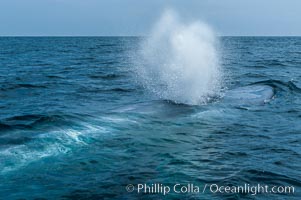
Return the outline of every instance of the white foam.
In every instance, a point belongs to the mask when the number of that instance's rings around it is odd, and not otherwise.
[[[31,163],[39,160],[44,158],[57,156],[71,152],[72,152],[73,148],[78,148],[79,146],[88,145],[88,143],[84,140],[89,140],[89,138],[98,138],[100,133],[105,133],[109,132],[106,128],[98,125],[93,125],[83,122],[80,129],[61,129],[53,130],[43,134],[40,134],[27,143],[21,145],[13,146],[7,148],[0,151],[0,174],[9,172],[14,171]]]

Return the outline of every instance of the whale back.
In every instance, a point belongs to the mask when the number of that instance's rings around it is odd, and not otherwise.
[[[229,91],[225,93],[225,95],[224,99],[228,102],[235,104],[262,104],[266,103],[272,99],[274,95],[274,90],[271,86],[265,85],[249,85],[251,86],[246,86],[237,88]]]

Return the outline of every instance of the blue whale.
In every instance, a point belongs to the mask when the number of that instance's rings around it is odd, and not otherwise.
[[[258,105],[264,104],[268,102],[272,99],[274,95],[274,91],[273,87],[266,85],[250,85],[248,86],[240,87],[226,92],[224,98],[225,101],[231,103],[231,104]]]

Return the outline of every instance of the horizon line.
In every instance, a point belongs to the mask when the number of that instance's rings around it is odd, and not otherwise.
[[[149,37],[146,35],[0,35],[0,37]],[[217,37],[301,37],[301,35],[217,35]]]

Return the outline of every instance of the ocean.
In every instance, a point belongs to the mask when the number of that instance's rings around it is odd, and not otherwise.
[[[133,62],[133,56],[144,37],[0,37],[0,200],[25,199],[184,199],[301,199],[301,177],[301,37],[219,37],[219,65],[223,72],[219,94],[198,102],[192,92],[188,93],[190,86],[195,91],[204,77],[196,78],[192,84],[185,82],[185,93],[166,93],[173,86],[175,91],[182,90],[173,81],[169,88],[163,86],[170,77],[155,79],[142,79],[134,66],[140,62]],[[269,86],[273,91],[273,97],[262,103],[251,103],[227,101],[227,92],[237,88],[254,85]],[[240,193],[231,192],[223,193],[216,190],[215,186],[244,186],[245,184],[283,187],[294,186],[294,193],[286,193],[282,191],[256,194],[250,192]],[[172,189],[175,184],[185,185],[192,184],[200,188],[199,192],[183,191],[179,193],[172,191],[164,195],[159,190],[155,191],[153,185],[168,186]],[[138,184],[149,185],[149,190],[141,189],[138,193]],[[135,190],[127,192],[129,184]],[[212,85],[207,85],[206,91],[210,91]],[[148,84],[157,85],[149,88]]]

